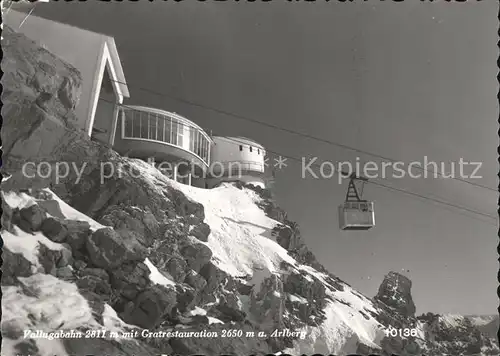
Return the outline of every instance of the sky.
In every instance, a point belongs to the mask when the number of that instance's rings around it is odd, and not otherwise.
[[[381,165],[380,159],[257,124],[165,96],[153,95],[154,91],[352,147],[409,164],[426,159],[444,163],[446,173],[461,160],[482,163],[476,178],[469,181],[497,189],[498,110],[497,99],[497,2],[484,0],[464,3],[406,1],[402,3],[376,1],[351,3],[317,1],[292,3],[276,0],[268,3],[227,2],[58,2],[38,5],[34,14],[110,35],[115,38],[131,94],[127,104],[150,106],[179,113],[215,134],[252,137],[271,151],[299,158],[318,157],[318,162],[371,161]],[[392,270],[405,274],[413,281],[412,294],[419,314],[426,312],[473,314],[494,314],[498,305],[496,289],[498,285],[497,224],[495,220],[369,184],[364,187],[364,198],[375,202],[376,228],[362,232],[339,231],[337,209],[345,197],[347,182],[339,184],[337,176],[323,179],[301,176],[301,163],[288,160],[286,166],[276,172],[275,192],[278,202],[299,225],[305,242],[325,267],[367,296],[374,296],[385,274]],[[436,178],[395,178],[389,174],[371,181],[446,201],[488,214],[496,215],[497,192],[450,179]],[[464,172],[469,176],[473,169],[469,166]]]

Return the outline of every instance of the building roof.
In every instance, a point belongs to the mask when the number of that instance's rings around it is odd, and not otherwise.
[[[117,79],[117,84],[120,88],[123,96],[128,98],[130,95],[126,81],[123,69],[114,38],[106,35],[101,36],[105,36],[108,47],[110,53],[111,61],[116,73]]]
[[[51,31],[51,36],[57,36],[58,32],[62,36],[66,36],[69,31],[64,31],[64,28],[80,31],[82,33],[86,33],[95,39],[98,39],[102,44],[102,48],[107,47],[111,58],[111,65],[116,75],[116,83],[119,87],[122,95],[126,98],[130,96],[123,69],[114,38],[111,36],[89,30],[57,21],[39,16],[31,15],[25,21],[36,20],[40,25],[45,21],[56,25],[63,29],[59,32]],[[18,28],[28,14],[21,11],[10,10],[4,20],[7,25],[12,26],[14,30],[23,33],[26,26],[24,23],[21,29]],[[35,34],[33,30],[29,33],[25,33],[26,36],[36,41],[41,38],[40,34]],[[56,55],[60,55],[61,50],[52,46],[48,49]],[[62,58],[63,60],[67,60],[66,58]]]

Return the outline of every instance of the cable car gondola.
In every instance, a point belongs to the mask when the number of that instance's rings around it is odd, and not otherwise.
[[[367,230],[375,226],[374,202],[373,202],[362,199],[362,188],[360,193],[357,188],[355,182],[360,180],[363,188],[364,184],[368,179],[363,177],[359,177],[355,173],[349,174],[342,172],[342,174],[350,178],[345,202],[339,206],[339,226],[341,230]]]

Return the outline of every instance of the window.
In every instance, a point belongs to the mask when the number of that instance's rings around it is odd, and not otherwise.
[[[174,120],[172,120],[172,127],[171,138],[170,143],[174,145],[177,145],[178,131],[178,123]]]
[[[132,137],[134,136],[133,117],[134,116],[130,114],[134,114],[129,110],[126,110],[122,108],[121,110],[120,108],[120,114],[123,119],[125,137]]]
[[[162,116],[158,116],[160,117],[157,117],[157,132],[156,136],[158,141],[164,141],[164,125],[165,121],[163,117]]]
[[[260,149],[258,149],[257,154],[260,155]]]
[[[239,147],[240,151],[243,151],[243,147],[241,144]]]
[[[177,125],[177,145],[183,147],[184,143],[184,126],[182,123],[178,122]]]
[[[164,142],[168,143],[172,142],[171,141],[172,121],[171,121],[170,117],[164,117]]]
[[[205,153],[205,142],[204,138],[201,134],[200,132],[200,152],[199,156],[203,159],[204,159]]]
[[[197,131],[193,130],[194,131],[193,135],[194,139],[193,149],[193,153],[198,154],[199,146],[200,145],[199,138],[199,133]]]
[[[205,161],[209,160],[208,159],[208,142],[206,138],[204,136],[203,138],[203,145],[204,147],[202,159]]]
[[[252,152],[252,146],[250,146],[249,149],[250,152]]]
[[[203,142],[202,140],[203,138],[200,132],[197,132],[197,144],[195,153],[199,156],[202,157],[202,146]]]
[[[140,129],[140,138],[146,139],[148,138],[149,130],[148,123],[149,123],[147,115],[147,113],[143,113],[139,111],[137,111],[135,116],[137,116],[139,121]]]
[[[146,115],[149,125],[149,139],[156,140],[157,140],[157,117],[155,114],[149,113]]]
[[[191,152],[195,152],[196,133],[196,131],[191,127],[189,128],[190,134],[189,133],[190,139],[190,144],[189,149]]]

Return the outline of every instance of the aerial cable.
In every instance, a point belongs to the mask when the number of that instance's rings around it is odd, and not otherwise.
[[[285,132],[323,143],[359,153],[365,154],[365,155],[394,163],[398,162],[398,160],[354,147],[343,144],[337,142],[312,135],[277,125],[265,122],[235,113],[201,104],[169,94],[159,92],[146,88],[138,86],[131,86],[125,82],[111,79],[114,82],[132,87],[149,93],[181,102],[189,105],[218,113],[223,115],[250,122]],[[450,176],[449,172],[442,173],[430,169],[418,167],[414,167],[414,168],[423,172],[433,173],[435,175],[448,179],[456,180],[474,186],[496,192],[498,192],[498,189],[470,181],[466,179],[457,177],[448,177]]]
[[[482,212],[469,208],[456,204],[451,203],[440,199],[427,196],[404,189],[391,186],[376,181],[370,180],[364,180],[365,183],[371,184],[390,190],[402,193],[411,196],[416,197],[446,206],[452,207],[456,209],[482,216],[492,219],[497,220],[497,216]],[[265,148],[265,152],[273,154],[288,159],[302,163],[302,159]],[[240,141],[236,138],[232,138],[226,137],[226,140],[233,141],[235,145],[246,144],[246,142]],[[321,163],[317,163],[313,162],[309,166],[321,167]],[[121,107],[125,107],[134,110],[135,108],[131,106],[120,104]],[[101,100],[110,103],[115,103],[109,100],[101,98],[98,100]],[[185,124],[189,127],[198,128],[193,125]]]

